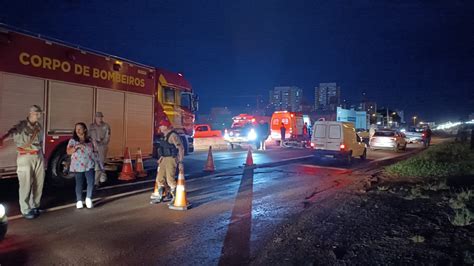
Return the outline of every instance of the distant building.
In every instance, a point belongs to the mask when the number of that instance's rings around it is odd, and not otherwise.
[[[369,126],[367,118],[367,112],[365,111],[357,111],[353,109],[346,109],[339,107],[337,107],[337,112],[336,121],[346,122],[350,122],[354,123],[355,128],[358,129],[368,129]]]
[[[302,110],[301,110],[304,114],[308,114],[314,111],[314,106],[310,104],[302,104]]]
[[[376,124],[377,122],[377,103],[372,101],[368,101],[364,99],[359,105],[357,109],[360,111],[364,111],[368,114],[369,118],[369,123],[372,124]]]
[[[335,111],[337,106],[339,106],[341,102],[340,97],[340,87],[335,83],[320,83],[318,87],[315,87],[315,110],[331,111]]]
[[[302,110],[303,90],[295,86],[280,86],[275,88],[269,92],[270,103],[275,111],[284,111],[301,112]]]
[[[377,108],[377,103],[372,101],[364,101],[359,104],[359,108],[357,108],[361,111],[366,111],[368,113],[372,114],[376,112]]]

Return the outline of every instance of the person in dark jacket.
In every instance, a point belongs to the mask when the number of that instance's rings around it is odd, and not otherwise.
[[[429,147],[430,145],[431,140],[432,132],[429,126],[427,126],[423,132],[423,136],[424,144],[425,147]]]
[[[280,131],[281,135],[281,139],[280,146],[284,147],[283,146],[283,144],[285,141],[286,129],[284,123],[281,123]]]
[[[261,120],[257,128],[257,140],[258,138],[257,148],[260,150],[266,150],[265,143],[265,142],[269,135],[270,134],[269,129],[269,124],[266,122],[262,120]]]
[[[309,139],[309,135],[308,126],[306,122],[305,122],[302,129],[302,132],[304,140],[308,140]]]

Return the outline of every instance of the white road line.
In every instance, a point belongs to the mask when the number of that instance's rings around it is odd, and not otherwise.
[[[266,167],[269,165],[271,165],[277,163],[282,163],[295,160],[298,160],[312,158],[315,156],[313,155],[305,155],[307,156],[296,157],[292,158],[284,159],[277,161],[269,162],[265,163],[257,164],[257,168]],[[239,168],[242,168],[242,166],[239,166]]]
[[[331,170],[346,171],[350,171],[353,169],[343,168],[334,167],[324,166],[315,165],[303,164],[299,164],[306,167],[315,168],[326,169]]]

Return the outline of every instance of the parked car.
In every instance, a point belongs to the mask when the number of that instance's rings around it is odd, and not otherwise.
[[[407,141],[405,140],[406,136],[403,133],[395,131],[376,131],[373,136],[370,140],[370,150],[383,149],[387,149],[397,151],[401,151],[401,150],[405,151],[407,147]]]
[[[219,130],[212,130],[210,125],[206,124],[198,124],[194,126],[194,138],[199,138],[218,137],[222,137],[222,132]]]
[[[422,137],[423,132],[415,128],[411,128],[403,132],[401,132],[405,134],[406,138],[405,138],[408,143],[418,143],[423,141],[423,135]]]
[[[348,163],[350,163],[354,157],[358,157],[365,161],[367,154],[366,144],[362,142],[362,140],[356,133],[353,123],[347,122],[323,121],[316,121],[313,127],[313,132],[311,140],[311,146],[315,151],[315,155],[321,157],[338,158],[343,159]]]

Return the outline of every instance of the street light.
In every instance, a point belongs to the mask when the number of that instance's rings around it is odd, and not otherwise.
[[[417,117],[415,116],[414,115],[413,120],[414,126],[416,126],[416,121]]]

